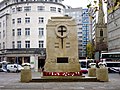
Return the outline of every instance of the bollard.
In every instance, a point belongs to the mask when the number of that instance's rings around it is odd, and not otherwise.
[[[30,82],[31,79],[32,81],[32,76],[31,71],[29,67],[30,66],[24,66],[24,69],[21,70],[21,80],[19,81],[24,82]]]
[[[97,80],[107,82],[109,81],[108,74],[108,68],[104,67],[106,68],[97,68],[96,71],[96,76]]]
[[[96,77],[96,63],[91,63],[89,64],[90,68],[88,70],[88,76],[91,77]]]
[[[89,68],[88,71],[88,76],[91,77],[96,77],[96,68]]]

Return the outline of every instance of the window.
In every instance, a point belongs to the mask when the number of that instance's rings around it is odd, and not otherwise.
[[[103,30],[101,28],[100,33],[101,38],[103,35]]]
[[[12,8],[12,12],[14,13],[15,12],[15,8]]]
[[[15,48],[15,43],[16,42],[12,41],[12,48]]]
[[[3,42],[3,49],[5,49],[5,42]]]
[[[5,30],[3,30],[3,39],[5,36]]]
[[[44,41],[39,41],[39,48],[43,48],[44,46]]]
[[[30,28],[25,28],[25,34],[26,36],[30,35]]]
[[[44,34],[44,28],[39,28],[39,36],[43,36]]]
[[[3,27],[5,27],[5,21],[3,19]]]
[[[21,0],[21,2],[24,2],[24,0]]]
[[[26,17],[25,19],[25,23],[30,23],[30,17]]]
[[[21,36],[21,28],[17,29],[17,35],[20,36]]]
[[[43,6],[39,6],[37,7],[38,11],[44,11],[45,9],[45,7]]]
[[[17,18],[17,23],[21,23],[21,18]]]
[[[15,19],[12,19],[12,24],[15,24]]]
[[[30,48],[30,41],[25,41],[25,48]]]
[[[24,9],[25,12],[27,12],[31,11],[31,6],[25,6]]]
[[[61,12],[61,8],[58,8],[58,12]]]
[[[1,31],[0,33],[0,40],[1,38]]]
[[[1,22],[0,23],[0,27],[2,27]]]
[[[58,0],[55,0],[55,2],[58,2]]]
[[[44,23],[44,17],[39,17],[39,23]]]
[[[3,19],[3,27],[5,27],[5,21]]]
[[[22,7],[17,7],[17,11],[20,12],[22,11]]]
[[[12,36],[15,36],[15,29],[12,29]]]
[[[1,48],[1,42],[0,44],[0,50]]]
[[[21,41],[17,41],[17,48],[21,48]]]
[[[52,2],[54,1],[52,0],[48,0]]]
[[[5,21],[3,19],[3,27],[5,27]]]
[[[50,7],[50,11],[55,12],[56,12],[56,7]]]

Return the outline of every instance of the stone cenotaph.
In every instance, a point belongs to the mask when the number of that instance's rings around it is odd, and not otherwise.
[[[47,45],[46,49],[47,55],[46,60],[44,68],[43,76],[81,76],[80,70],[80,66],[78,56],[78,47],[77,32],[75,20],[73,18],[65,16],[66,17],[50,17],[52,18],[48,20],[47,29],[47,39],[46,37]]]

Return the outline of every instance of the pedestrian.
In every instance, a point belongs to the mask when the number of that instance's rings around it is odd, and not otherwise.
[[[44,71],[44,67],[42,67],[42,73]]]

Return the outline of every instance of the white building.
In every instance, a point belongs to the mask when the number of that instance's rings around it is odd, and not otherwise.
[[[88,9],[89,11],[88,10],[89,14],[90,23],[89,21],[90,25],[89,24],[90,28],[89,31],[90,29],[89,33],[89,37],[90,35],[89,39],[91,43],[94,43],[95,41],[95,27],[97,20],[96,21],[97,17],[97,12],[94,10],[97,10],[93,7],[92,7]]]
[[[49,19],[53,16],[63,16],[64,14],[64,6],[62,3],[63,0],[2,0],[4,1],[0,2],[0,61],[6,60],[12,63],[17,63],[21,64],[25,62],[27,62],[31,63],[32,67],[35,68],[36,71],[41,67],[44,65],[45,59],[46,37],[46,26],[48,19]]]

